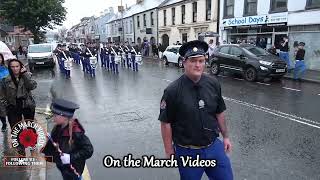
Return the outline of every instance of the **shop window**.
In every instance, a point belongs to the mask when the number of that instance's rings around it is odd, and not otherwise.
[[[185,24],[185,5],[182,5],[181,7],[182,21],[182,22],[180,23]]]
[[[172,8],[172,25],[175,25],[175,8]]]
[[[211,20],[211,9],[212,11],[211,7],[212,5],[211,1],[213,0],[206,0],[206,19],[207,21]]]
[[[320,8],[320,0],[307,0],[306,5],[306,9],[311,9]]]
[[[287,11],[287,0],[271,0],[270,11],[270,13],[279,12],[283,12]]]
[[[258,14],[257,13],[257,0],[245,0],[244,13],[245,16],[254,15]]]
[[[224,16],[225,18],[229,18],[234,16],[234,0],[225,0]]]
[[[193,2],[195,3],[192,3],[193,9],[193,22],[196,22],[197,20],[197,2]]]
[[[163,10],[164,24],[165,27],[167,23],[166,10]]]

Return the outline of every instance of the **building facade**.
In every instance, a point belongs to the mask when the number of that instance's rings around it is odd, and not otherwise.
[[[245,41],[254,44],[260,43],[258,44],[267,49],[275,46],[278,50],[284,35],[289,37],[290,52],[291,60],[294,60],[294,48],[293,46],[295,41],[301,42],[302,41],[306,43],[306,63],[308,69],[320,70],[320,59],[319,43],[313,40],[320,37],[320,9],[320,2],[312,0],[240,0],[220,0],[220,42],[227,43],[237,43],[241,41]]]
[[[159,42],[166,46],[174,44],[179,41],[181,43],[199,39],[199,34],[202,32],[218,32],[218,0],[183,0],[185,1],[177,0],[169,0],[160,6],[158,11],[159,27]]]

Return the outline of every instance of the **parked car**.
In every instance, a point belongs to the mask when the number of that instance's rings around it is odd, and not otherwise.
[[[163,58],[162,58],[165,62],[166,65],[169,65],[169,63],[173,63],[177,65],[178,67],[183,68],[183,60],[179,53],[179,48],[180,50],[181,45],[171,45],[173,46],[168,46],[164,52],[163,53]]]
[[[46,43],[44,44],[34,44],[29,46],[28,48],[28,52],[27,57],[30,70],[34,70],[35,67],[41,66],[45,66],[54,67],[55,65],[55,56],[53,52],[55,49],[57,45],[58,44],[52,43]]]
[[[217,75],[222,71],[228,71],[234,73],[238,73],[243,74],[244,78],[248,81],[254,81],[259,78],[266,77],[271,77],[276,79],[280,79],[286,74],[287,70],[287,64],[278,57],[268,52],[261,48],[252,45],[242,44],[244,45],[232,44],[222,45],[216,48],[213,56],[210,60],[211,73]]]

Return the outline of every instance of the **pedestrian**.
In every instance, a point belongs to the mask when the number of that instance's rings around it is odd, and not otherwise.
[[[152,47],[153,58],[157,58],[158,56],[158,48],[156,44],[154,43],[153,42]]]
[[[24,66],[22,62],[16,59],[11,59],[8,64],[8,68],[9,74],[7,77],[2,80],[0,94],[0,99],[1,107],[6,107],[8,119],[11,129],[12,130],[15,125],[24,119],[25,120],[34,120],[36,104],[32,96],[31,90],[36,89],[37,85],[36,81],[32,79],[32,75]],[[19,146],[17,149],[20,155],[25,155],[25,152],[23,146]]]
[[[209,44],[208,55],[209,53],[209,60],[210,58],[213,54],[216,47],[216,45],[214,43],[213,39],[210,39]]]
[[[197,40],[185,43],[179,50],[179,54],[184,58],[183,64],[186,72],[178,79],[172,83],[165,89],[161,100],[159,120],[161,121],[161,130],[165,151],[167,158],[174,154],[178,162],[179,169],[181,180],[200,180],[205,171],[209,179],[232,180],[233,176],[230,161],[225,152],[231,152],[231,145],[226,124],[224,111],[226,110],[226,106],[222,97],[220,85],[215,78],[203,74],[205,66],[205,58],[204,56],[208,49],[208,45],[202,41]],[[186,166],[182,166],[181,161],[181,157],[189,156],[193,159],[197,159],[197,155],[204,160],[216,160],[216,166],[197,168]],[[223,142],[218,139],[219,130],[223,137]]]
[[[86,160],[92,156],[93,152],[93,147],[89,139],[85,134],[85,131],[79,120],[73,117],[75,110],[80,108],[79,106],[73,102],[62,99],[54,99],[51,105],[51,110],[54,114],[53,118],[55,125],[52,131],[50,136],[48,136],[49,141],[46,145],[42,150],[42,153],[53,158],[54,159],[46,158],[47,161],[51,161],[55,162],[57,167],[60,171],[62,175],[64,180],[76,180],[80,179],[84,169]]]
[[[9,75],[9,73],[8,68],[5,66],[4,57],[0,52],[0,77],[1,81]],[[1,106],[3,104],[0,104],[0,118],[2,123],[2,129],[1,127],[2,132],[5,132],[7,128],[6,119],[6,108],[5,106]]]
[[[284,36],[286,37],[283,37],[283,40],[280,44],[280,51],[279,55],[280,59],[286,62],[288,67],[288,69],[290,72],[292,68],[290,59],[289,54],[289,48],[288,41],[288,37]]]
[[[18,49],[19,49],[19,52],[21,56],[23,52],[23,49],[21,45],[20,45]]]
[[[295,63],[294,76],[294,80],[302,81],[301,80],[301,79],[303,76],[306,69],[306,66],[304,61],[305,55],[305,50],[304,48],[305,44],[304,42],[300,42],[298,46],[298,49],[296,53],[295,59],[296,59]]]

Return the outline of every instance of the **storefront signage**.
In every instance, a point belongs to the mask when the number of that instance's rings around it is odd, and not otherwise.
[[[223,27],[238,26],[254,25],[265,24],[280,23],[287,22],[288,13],[277,13],[277,14],[273,14],[256,16],[252,16],[235,18],[227,19],[223,19],[222,24]]]

